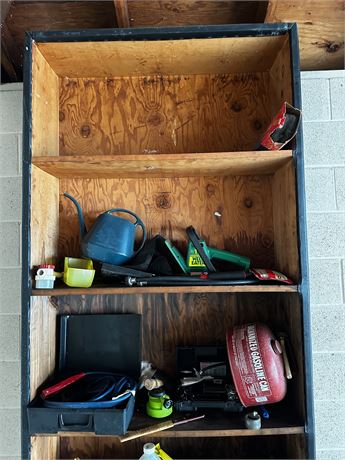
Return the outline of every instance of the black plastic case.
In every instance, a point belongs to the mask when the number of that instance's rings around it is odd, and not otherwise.
[[[60,333],[58,374],[68,372],[69,374],[84,371],[111,371],[125,374],[137,380],[140,374],[141,356],[141,316],[133,314],[122,314],[120,315],[68,315],[60,317]],[[27,410],[30,434],[47,433],[51,434],[65,431],[74,432],[91,432],[102,435],[121,435],[126,432],[134,412],[135,398],[131,397],[120,406],[109,409],[58,409],[44,407],[42,399],[38,395],[29,405]]]

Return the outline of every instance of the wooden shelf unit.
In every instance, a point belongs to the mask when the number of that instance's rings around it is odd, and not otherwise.
[[[26,53],[24,157],[23,255],[23,369],[25,391],[23,395],[23,454],[34,460],[68,458],[139,458],[143,439],[120,445],[118,438],[71,432],[48,436],[39,432],[29,437],[25,406],[35,397],[37,389],[55,370],[57,318],[60,314],[139,313],[143,317],[143,358],[169,374],[175,374],[175,346],[224,344],[226,331],[235,324],[254,321],[266,322],[273,330],[288,332],[294,354],[294,379],[288,383],[288,392],[284,401],[272,407],[272,418],[259,433],[244,430],[240,418],[216,412],[204,423],[192,424],[145,440],[162,440],[164,448],[175,458],[305,458],[313,456],[313,433],[309,386],[308,299],[304,256],[305,230],[301,212],[303,201],[303,169],[298,137],[296,149],[271,152],[255,150],[265,129],[284,101],[299,105],[299,81],[296,57],[296,29],[292,24],[256,26],[230,26],[123,32],[118,30],[87,35],[82,32],[33,33],[28,35]],[[34,290],[32,280],[34,267],[42,263],[61,264],[64,256],[78,257],[80,244],[76,209],[64,196],[67,191],[81,203],[88,229],[97,215],[112,207],[123,207],[136,212],[146,224],[149,237],[159,233],[173,241],[181,251],[186,252],[186,227],[192,224],[211,246],[228,249],[250,257],[253,266],[277,269],[293,279],[295,285],[136,287],[95,285],[89,289],[69,288],[58,283],[52,290]],[[135,416],[131,428],[148,423],[145,417]]]

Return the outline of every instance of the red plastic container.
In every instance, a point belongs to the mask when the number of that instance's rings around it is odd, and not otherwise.
[[[266,325],[259,323],[251,323],[235,327],[228,332],[227,339],[227,350],[233,379],[241,403],[246,407],[279,402],[283,399],[286,393],[286,379],[284,373],[284,369],[281,346],[278,340],[276,340],[271,331]]]

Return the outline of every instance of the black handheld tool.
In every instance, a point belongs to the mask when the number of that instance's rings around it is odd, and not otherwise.
[[[127,276],[142,277],[147,277],[154,276],[154,274],[139,270],[123,266],[119,266],[105,263],[103,263],[101,267],[101,272],[103,276],[112,277],[123,277]]]
[[[195,227],[189,226],[186,230],[187,235],[189,239],[192,243],[199,254],[204,263],[206,267],[208,272],[216,272],[216,269],[212,263],[210,258],[206,253],[201,243],[200,242],[200,238],[194,228]]]

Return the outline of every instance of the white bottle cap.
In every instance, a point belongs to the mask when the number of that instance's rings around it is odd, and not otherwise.
[[[143,452],[146,454],[150,454],[155,453],[155,445],[152,443],[146,443],[143,447]]]

